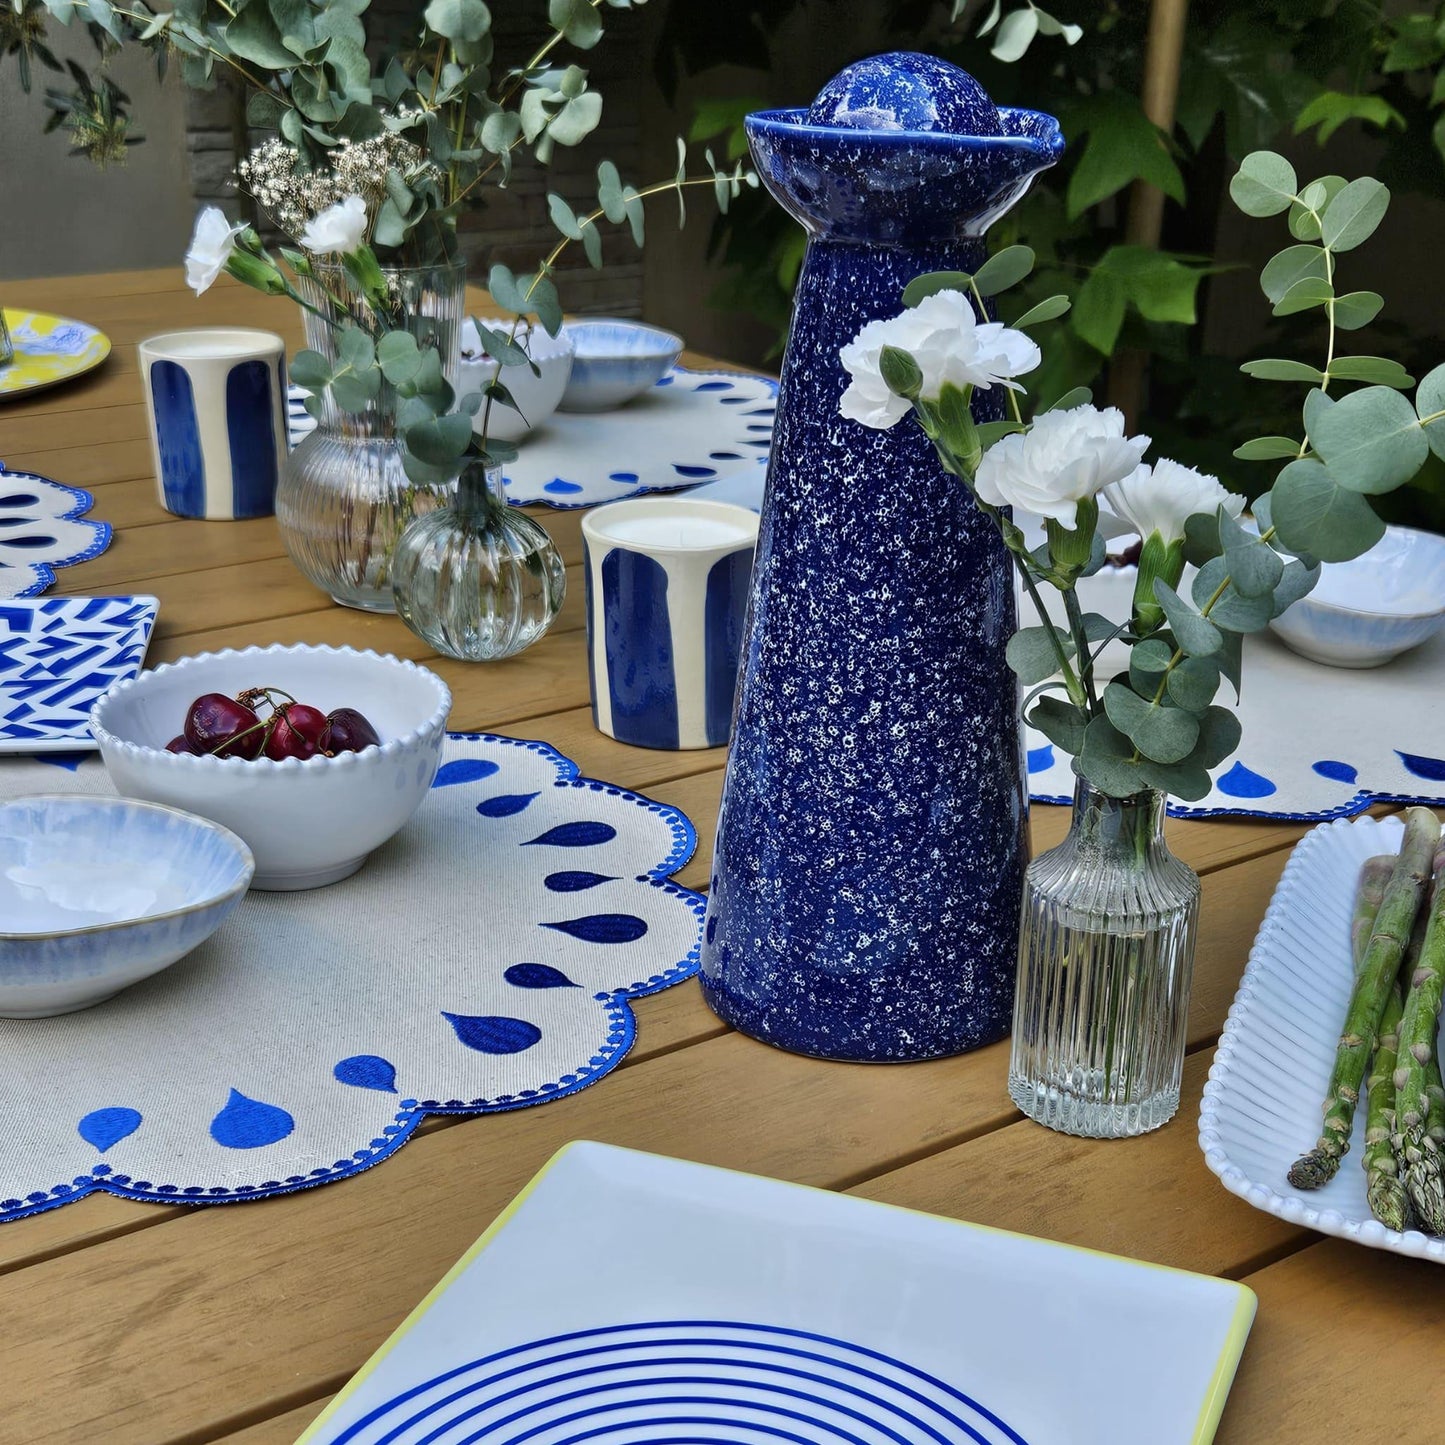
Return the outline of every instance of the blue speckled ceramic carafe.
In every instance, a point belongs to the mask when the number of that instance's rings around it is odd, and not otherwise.
[[[723,794],[702,956],[703,992],[716,1013],[746,1033],[788,1049],[841,1060],[914,1060],[960,1052],[1003,1036],[1010,1018],[1026,838],[1026,794],[1019,744],[1016,683],[1004,657],[1016,616],[1009,558],[990,522],[940,463],[912,419],[880,432],[842,418],[837,406],[847,378],[837,355],[866,322],[898,313],[905,284],[924,271],[978,268],[984,231],[1062,151],[1057,122],[1041,113],[997,108],[966,72],[924,54],[889,54],[848,67],[807,108],[751,115],[746,130],[763,183],[810,233],[783,368],[731,752]]]

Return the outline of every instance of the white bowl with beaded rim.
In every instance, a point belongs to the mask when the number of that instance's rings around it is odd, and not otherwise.
[[[274,890],[305,890],[339,881],[359,869],[369,854],[405,826],[427,794],[439,764],[451,696],[445,684],[431,672],[407,660],[349,648],[298,644],[250,648],[197,655],[161,666],[111,688],[91,709],[91,728],[113,784],[120,794],[183,809],[219,823],[241,836],[256,857],[255,888]],[[382,743],[359,752],[280,761],[171,754],[164,745],[179,733],[192,700],[210,691],[231,695],[256,686],[273,686],[326,712],[344,706],[359,709],[376,728]]]

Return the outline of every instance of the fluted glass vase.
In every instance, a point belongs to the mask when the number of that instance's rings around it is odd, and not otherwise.
[[[406,476],[396,421],[396,397],[385,383],[362,411],[345,411],[327,393],[316,428],[292,452],[277,491],[276,515],[286,552],[303,575],[342,605],[377,612],[394,611],[389,575],[391,554],[401,533],[414,517],[446,504],[453,485],[417,485]],[[394,298],[394,308],[384,322],[393,329],[400,326],[440,353],[444,375],[457,384],[461,327],[465,312],[465,267],[459,264],[414,268],[383,268]],[[297,283],[305,296],[320,311],[339,319],[348,313],[364,322],[378,319],[339,267],[317,267],[314,278]],[[307,345],[336,363],[338,331],[331,323],[310,312],[303,312]]]
[[[566,569],[548,533],[533,519],[505,501],[502,469],[475,462],[465,468],[449,503],[411,521],[396,544],[389,574],[398,616],[416,634],[442,655],[469,661],[491,661],[509,657],[532,645],[546,633],[562,607],[566,589]]]
[[[1178,1108],[1200,889],[1196,873],[1171,853],[1164,840],[1165,794],[1153,790],[1124,799],[1109,798],[1082,779],[1077,784],[1071,829],[1063,842],[1035,859],[1026,871],[1008,1090],[1025,1115],[1064,1133],[1095,1137],[1124,1137],[1143,1133],[1165,1124]]]

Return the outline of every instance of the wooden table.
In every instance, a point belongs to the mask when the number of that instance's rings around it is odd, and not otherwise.
[[[397,1156],[351,1180],[262,1202],[191,1210],[98,1196],[0,1228],[0,1443],[89,1442],[105,1445],[287,1445],[556,1148],[575,1138],[597,1139],[807,1183],[1244,1281],[1259,1295],[1259,1313],[1218,1437],[1229,1445],[1413,1445],[1439,1439],[1438,1415],[1424,1410],[1399,1425],[1393,1402],[1445,1396],[1445,1274],[1426,1264],[1329,1240],[1256,1211],[1227,1193],[1207,1171],[1195,1139],[1199,1092],[1250,944],[1299,828],[1275,822],[1171,822],[1170,845],[1203,876],[1203,904],[1181,1112],[1168,1127],[1134,1142],[1088,1142],[1057,1135],[1020,1118],[1005,1094],[1006,1043],[950,1060],[894,1068],[814,1062],[763,1046],[721,1025],[690,983],[637,1003],[638,1042],[623,1067],[584,1094],[547,1106],[478,1119],[430,1118]],[[173,519],[157,505],[134,353],[139,338],[177,326],[251,323],[299,338],[293,309],[224,281],[196,302],[176,269],[7,284],[6,303],[81,317],[111,335],[115,354],[91,379],[0,406],[0,458],[95,493],[94,516],[114,523],[117,537],[101,558],[59,573],[59,592],[147,591],[162,601],[152,663],[226,645],[304,641],[367,646],[420,660],[443,676],[454,693],[453,726],[545,739],[579,762],[584,773],[643,790],[689,812],[703,842],[680,881],[704,887],[724,755],[628,749],[597,734],[589,718],[578,513],[542,514],[569,566],[568,602],[552,634],[519,659],[487,666],[440,661],[397,621],[334,607],[289,565],[272,519],[214,524]],[[1038,807],[1032,823],[1036,848],[1051,846],[1066,829],[1063,809]]]

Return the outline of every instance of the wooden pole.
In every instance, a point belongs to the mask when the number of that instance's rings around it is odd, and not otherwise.
[[[1152,0],[1140,101],[1146,117],[1167,135],[1172,131],[1175,119],[1188,14],[1188,0]],[[1147,369],[1147,353],[1137,350],[1125,350],[1114,355],[1109,368],[1109,401],[1123,411],[1131,427],[1138,426],[1144,394]],[[1165,193],[1145,181],[1136,181],[1130,191],[1125,237],[1129,244],[1157,248],[1161,236]]]

